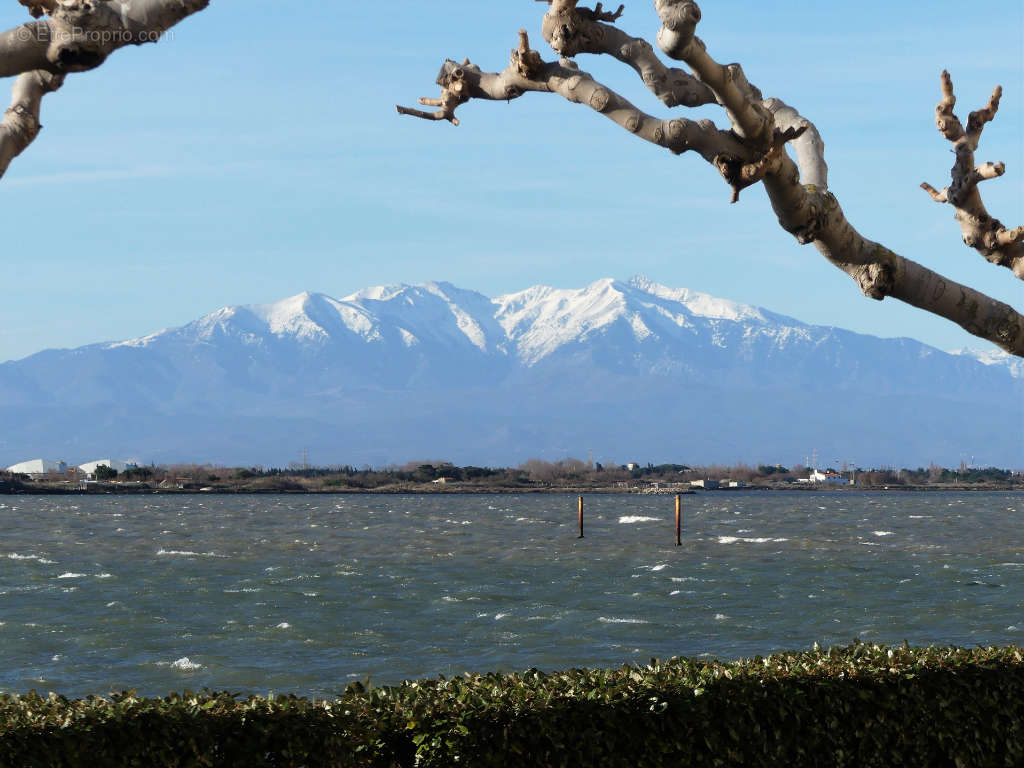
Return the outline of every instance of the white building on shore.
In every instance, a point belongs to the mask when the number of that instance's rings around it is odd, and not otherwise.
[[[126,462],[118,460],[108,459],[101,459],[92,461],[79,465],[78,469],[85,474],[89,476],[94,475],[98,467],[104,465],[120,473],[124,472],[129,466]]]
[[[850,480],[837,473],[831,472],[825,472],[816,469],[812,470],[808,483],[814,483],[828,484],[835,485],[850,485]]]
[[[50,474],[64,473],[68,468],[68,465],[62,461],[56,462],[43,459],[33,459],[16,464],[6,468],[6,471],[17,474],[23,474],[33,477],[41,477]]]

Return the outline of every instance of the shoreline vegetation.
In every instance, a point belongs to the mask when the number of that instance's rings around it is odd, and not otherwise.
[[[1024,757],[1024,657],[1019,646],[958,648],[867,645],[855,640],[849,647],[786,652],[732,661],[677,659],[615,669],[578,669],[547,673],[535,669],[513,674],[475,674],[414,681],[381,688],[354,682],[336,698],[312,700],[291,695],[248,696],[208,691],[148,699],[130,692],[72,700],[53,694],[0,695],[0,765],[125,766],[236,765],[439,766],[533,766],[538,765],[675,766],[707,765],[818,766],[826,755],[834,766],[971,766],[1020,765]]]
[[[293,465],[286,468],[228,467],[209,464],[131,466],[121,473],[101,465],[92,476],[75,469],[37,477],[0,471],[0,494],[106,494],[197,493],[232,494],[285,493],[330,494],[359,493],[386,494],[535,494],[667,494],[703,492],[789,491],[1024,491],[1024,472],[993,468],[945,468],[934,465],[913,469],[841,467],[822,470],[828,481],[807,482],[813,470],[801,465],[790,468],[781,466],[649,464],[607,465],[573,459],[550,462],[532,459],[516,467],[457,466],[445,461],[414,462],[377,468],[342,465],[320,467]]]

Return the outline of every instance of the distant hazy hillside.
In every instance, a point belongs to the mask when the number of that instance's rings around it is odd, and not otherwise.
[[[95,455],[135,456],[145,461],[187,460],[284,465],[297,459],[304,447],[317,463],[376,464],[427,457],[466,463],[513,463],[532,457],[594,456],[603,461],[799,461],[816,449],[824,462],[854,460],[862,464],[981,463],[1024,468],[1024,370],[1017,360],[990,355],[948,354],[909,339],[880,339],[830,327],[811,326],[769,311],[636,278],[628,282],[602,280],[577,291],[539,286],[493,299],[444,283],[376,287],[339,299],[307,292],[272,304],[226,307],[182,327],[131,340],[39,354],[0,366],[0,465],[36,456],[74,460]]]

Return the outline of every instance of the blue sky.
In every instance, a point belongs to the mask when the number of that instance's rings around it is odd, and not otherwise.
[[[538,34],[543,5],[530,0],[369,3],[340,2],[303,6],[267,0],[213,0],[209,9],[183,23],[162,43],[118,52],[99,70],[74,76],[44,103],[43,133],[0,182],[0,202],[7,222],[0,290],[0,362],[42,350],[127,338],[188,322],[223,305],[272,301],[309,289],[338,297],[373,284],[443,280],[493,296],[539,284],[578,288],[597,279],[644,273],[656,281],[762,306],[806,321],[886,336],[912,336],[943,348],[988,346],[949,323],[889,300],[879,304],[862,297],[851,280],[779,229],[760,189],[747,190],[736,206],[718,175],[696,155],[676,156],[638,140],[591,111],[549,95],[532,94],[510,103],[471,102],[460,109],[461,127],[397,116],[393,105],[438,92],[433,80],[443,59],[468,57],[488,70],[503,69],[521,26],[546,58],[554,58]],[[704,5],[699,33],[720,62],[738,61],[765,94],[783,98],[816,123],[827,144],[831,186],[856,228],[901,254],[1024,309],[1024,285],[962,245],[951,208],[935,205],[917,185],[945,186],[953,156],[932,123],[942,68],[952,71],[963,114],[984,104],[996,83],[1005,88],[1000,116],[986,130],[978,160],[1006,161],[1007,175],[983,188],[989,211],[1011,226],[1024,223],[1024,25],[1020,0],[976,3],[762,3],[722,0]],[[580,56],[581,66],[652,114],[669,114],[621,63]],[[654,37],[658,24],[650,1],[629,3],[620,24],[632,34]],[[15,2],[7,2],[0,23],[5,29],[25,20]]]

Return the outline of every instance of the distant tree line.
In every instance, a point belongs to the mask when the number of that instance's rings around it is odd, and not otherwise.
[[[447,485],[472,489],[641,489],[652,486],[685,487],[698,480],[724,480],[748,486],[801,487],[812,471],[804,465],[738,464],[691,465],[678,463],[612,464],[569,458],[551,461],[533,457],[515,467],[458,466],[450,462],[432,460],[380,467],[346,465],[267,467],[227,467],[209,464],[187,464],[132,466],[121,472],[102,465],[94,473],[100,484],[185,490],[288,491],[359,491],[421,489],[447,490]],[[840,474],[860,487],[990,486],[1024,488],[1024,472],[993,467],[979,468],[962,465],[952,470],[932,463],[926,468],[866,468],[847,466],[823,470]],[[60,475],[36,482],[24,475],[0,472],[0,493],[27,484],[55,484],[72,482]]]

